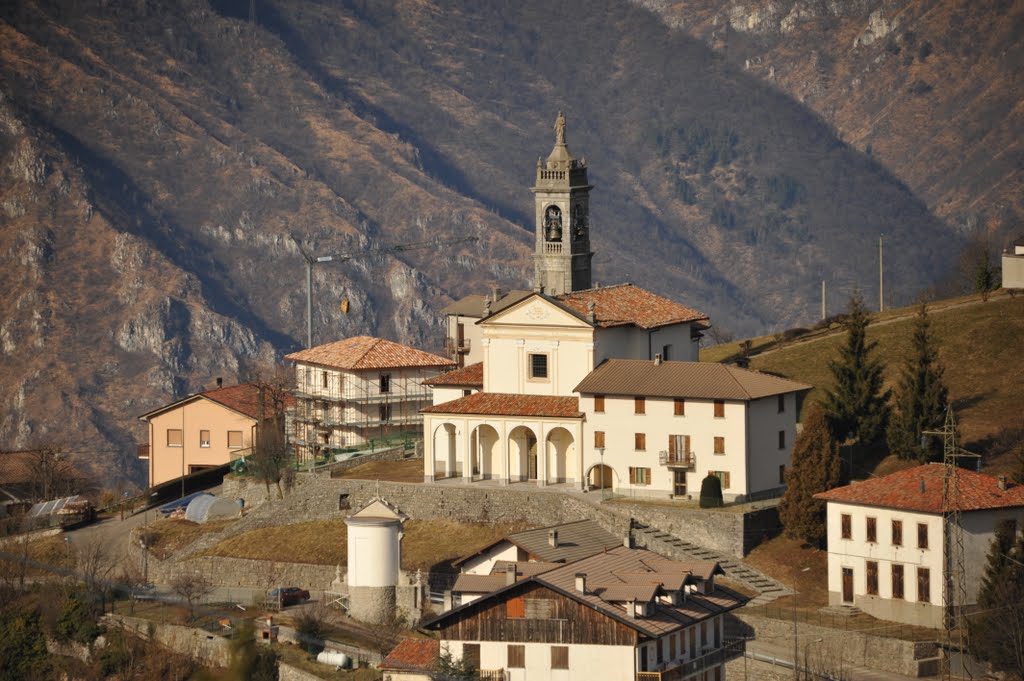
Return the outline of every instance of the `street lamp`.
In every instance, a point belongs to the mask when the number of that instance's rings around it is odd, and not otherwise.
[[[601,473],[600,477],[601,483],[601,496],[603,502],[606,498],[605,493],[605,467],[603,463],[604,447],[598,447],[597,450],[599,454],[600,458],[600,467]]]

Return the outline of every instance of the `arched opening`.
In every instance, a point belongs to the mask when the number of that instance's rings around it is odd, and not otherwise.
[[[434,463],[435,468],[434,473],[435,479],[456,476],[460,474],[461,462],[458,461],[457,452],[457,430],[454,424],[444,423],[435,428],[433,439]]]
[[[607,465],[601,464],[597,464],[590,468],[587,475],[588,484],[591,489],[613,489],[615,486],[615,474],[614,469]]]
[[[549,205],[545,210],[544,225],[545,241],[556,242],[562,241],[562,213],[560,208],[555,205]]]
[[[568,477],[569,462],[575,460],[575,442],[572,434],[566,428],[556,427],[547,434],[546,451],[547,470],[545,478],[548,483],[565,483]]]
[[[531,429],[525,426],[519,426],[512,430],[509,436],[510,476],[511,480],[536,480],[538,472],[537,449],[537,437]]]
[[[500,446],[500,438],[496,429],[489,425],[483,424],[474,429],[471,438],[473,474],[481,479],[489,479],[501,477],[502,465]]]

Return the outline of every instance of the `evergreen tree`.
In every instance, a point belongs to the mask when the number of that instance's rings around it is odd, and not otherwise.
[[[709,472],[707,476],[702,481],[701,490],[699,500],[699,507],[704,508],[722,507],[723,503],[723,498],[721,480],[716,476]]]
[[[52,670],[46,646],[45,637],[38,613],[31,611],[21,611],[11,608],[0,613],[0,661],[0,681],[24,681],[52,678]]]
[[[818,404],[809,406],[802,430],[795,440],[790,466],[786,473],[786,489],[779,506],[779,516],[787,536],[815,545],[820,545],[826,537],[826,503],[812,498],[816,494],[833,488],[840,483],[840,460],[837,444],[832,436],[824,411]]]
[[[1014,542],[1014,526],[1011,522],[997,526],[996,534],[989,551],[988,562],[978,597],[980,612],[969,617],[969,643],[973,655],[990,663],[995,670],[1006,672],[1019,679],[1024,677],[1024,534],[1019,534]]]
[[[842,324],[847,333],[846,344],[840,348],[839,360],[831,360],[828,364],[833,377],[833,388],[826,393],[823,405],[829,416],[829,420],[834,436],[841,442],[852,438],[862,445],[871,445],[882,441],[888,421],[890,390],[883,391],[883,365],[870,355],[878,342],[866,342],[866,331],[870,318],[860,294],[856,293],[850,300],[847,313]]]
[[[943,423],[945,410],[948,400],[948,391],[943,381],[944,368],[939,364],[930,329],[930,322],[925,304],[921,303],[914,324],[912,335],[912,354],[904,365],[895,396],[895,409],[889,424],[887,438],[890,451],[902,458],[924,461],[933,453],[922,447],[921,438],[923,430],[939,428]]]

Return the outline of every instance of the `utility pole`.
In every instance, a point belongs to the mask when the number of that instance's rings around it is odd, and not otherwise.
[[[883,235],[880,235],[879,240],[879,300],[879,310],[880,312],[884,311],[884,279],[883,256]]]
[[[826,309],[826,281],[822,279],[821,286],[821,319],[823,320],[827,318]]]
[[[436,240],[393,245],[384,247],[351,252],[339,255],[329,255],[315,256],[306,251],[301,242],[295,235],[290,235],[306,263],[307,302],[306,311],[307,348],[313,347],[312,304],[312,278],[313,266],[319,263],[336,262],[347,262],[351,260],[379,255],[393,254],[413,250],[428,248],[434,248],[478,241],[478,237],[465,237],[447,240]]]

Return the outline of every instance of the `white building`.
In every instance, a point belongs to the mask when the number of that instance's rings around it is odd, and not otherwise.
[[[829,603],[854,605],[874,617],[921,626],[942,628],[944,612],[953,605],[953,580],[946,581],[952,558],[946,554],[951,528],[944,500],[944,465],[927,464],[815,495],[827,503]],[[998,478],[964,469],[958,470],[967,596],[967,606],[975,605],[988,550],[998,522],[1013,519],[1019,528],[1024,520],[1024,486],[1006,483],[1005,477]]]
[[[1002,288],[1007,289],[1024,289],[1024,238],[1020,238],[1015,241],[1011,251],[1007,251],[1002,254]]]
[[[432,402],[432,391],[425,381],[452,367],[453,363],[445,358],[383,339],[358,336],[304,350],[285,356],[295,364],[295,407],[289,414],[289,429],[298,457],[307,458],[336,449],[363,445],[372,438],[392,436],[404,432],[419,432],[423,426],[419,410]]]
[[[725,672],[724,615],[744,604],[746,598],[715,583],[714,576],[722,572],[717,563],[669,561],[647,550],[620,546],[520,580],[515,572],[507,585],[427,622],[423,627],[438,632],[442,650],[480,670],[483,675],[499,673],[507,681],[587,679],[641,679],[645,681],[680,681],[687,679],[723,680]]]
[[[584,414],[584,438],[590,483],[597,487],[612,486],[619,492],[640,496],[698,497],[701,481],[709,474],[719,477],[725,500],[777,493],[784,487],[784,472],[796,434],[802,399],[812,386],[763,373],[717,363],[645,361],[610,359],[591,372],[575,389],[580,396],[580,407]]]

